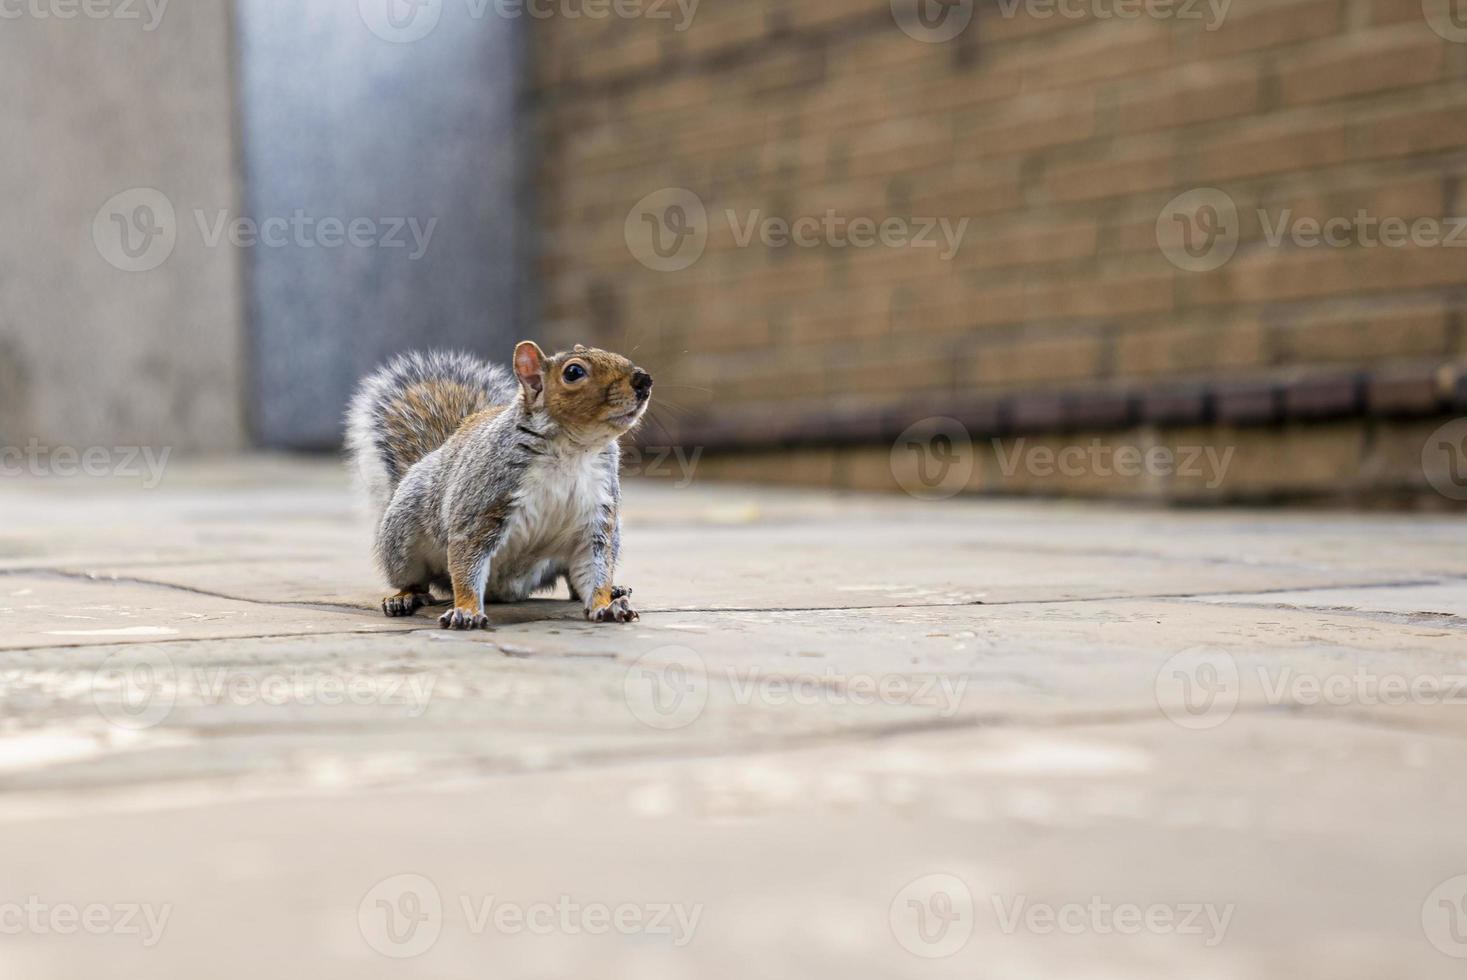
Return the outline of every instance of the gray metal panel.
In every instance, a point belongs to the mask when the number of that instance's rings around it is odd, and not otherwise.
[[[525,329],[519,292],[523,278],[518,236],[517,102],[523,63],[524,23],[494,15],[495,5],[391,0],[319,0],[285,4],[273,0],[239,0],[238,26],[243,154],[248,214],[258,221],[277,218],[271,242],[245,246],[250,322],[252,421],[256,441],[272,448],[328,448],[340,444],[342,410],[358,377],[395,352],[412,348],[457,347],[505,359]],[[326,218],[358,222],[356,241],[325,248],[342,234],[314,223]],[[436,23],[426,37],[408,40],[431,21]],[[393,232],[396,221],[416,222],[417,238],[410,225]]]

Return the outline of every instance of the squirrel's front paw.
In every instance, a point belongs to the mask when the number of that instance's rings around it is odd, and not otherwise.
[[[607,605],[598,609],[588,610],[587,617],[590,621],[600,623],[629,623],[639,619],[639,614],[632,609],[625,595],[615,599]]]
[[[425,605],[430,596],[410,591],[406,591],[387,597],[382,600],[382,608],[385,615],[394,618],[411,616]]]
[[[469,609],[453,608],[439,617],[440,627],[444,629],[467,630],[490,629],[490,624],[487,616]]]

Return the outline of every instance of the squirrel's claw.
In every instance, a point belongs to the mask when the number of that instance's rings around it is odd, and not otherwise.
[[[428,597],[422,594],[408,591],[382,599],[382,610],[386,616],[394,618],[411,616],[426,604]]]
[[[628,623],[636,621],[640,618],[638,613],[631,608],[625,596],[615,599],[606,606],[587,612],[587,617],[590,621],[598,623]]]
[[[443,614],[439,619],[440,628],[456,630],[490,630],[490,624],[487,616],[467,609],[453,608]]]

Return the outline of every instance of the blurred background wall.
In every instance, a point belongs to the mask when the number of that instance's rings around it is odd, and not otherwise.
[[[522,335],[625,349],[657,375],[659,411],[643,442],[700,451],[699,475],[908,491],[939,463],[948,489],[1201,500],[1316,498],[1439,503],[1467,498],[1467,442],[1441,428],[1467,410],[1467,251],[1467,189],[1467,1],[1444,0],[361,0],[147,2],[47,0],[0,2],[0,304],[0,443],[153,444],[185,450],[334,449],[351,381],[393,351],[438,344],[497,354]],[[1034,452],[1209,449],[1230,456],[1225,476],[1012,465]]]
[[[529,197],[520,183],[527,133],[518,116],[524,61],[521,21],[494,16],[474,17],[465,1],[416,6],[404,0],[286,3],[277,0],[236,0],[239,44],[241,125],[247,215],[293,221],[284,245],[248,249],[252,431],[259,444],[278,448],[331,450],[340,444],[342,410],[359,379],[399,351],[421,347],[454,348],[503,358],[534,326],[527,310],[523,241]],[[348,239],[354,221],[360,246]]]
[[[0,15],[0,215],[0,446],[164,446],[183,451],[226,452],[247,448],[334,450],[340,444],[341,415],[357,379],[397,351],[430,345],[501,354],[533,329],[525,273],[528,191],[521,184],[528,129],[518,119],[525,46],[517,19],[475,15],[465,3],[418,7],[395,0],[237,0],[2,0]]]
[[[0,25],[0,249],[0,445],[144,445],[226,451],[246,446],[241,256],[231,249],[176,248],[177,215],[167,213],[162,197],[238,212],[241,188],[237,159],[231,7],[219,2],[170,4],[159,18],[141,3],[131,5],[132,18],[105,18],[37,16],[21,4],[6,4]],[[143,273],[144,269],[171,248],[167,261]]]
[[[558,335],[631,349],[659,375],[708,393],[667,392],[689,404],[678,439],[709,447],[704,472],[857,487],[894,485],[892,439],[923,417],[956,417],[976,441],[972,489],[1218,497],[1220,490],[1182,479],[1040,478],[996,465],[1017,436],[1056,444],[1203,442],[1238,450],[1225,496],[1408,492],[1423,487],[1422,443],[1460,404],[1467,252],[1451,247],[1369,247],[1369,222],[1318,248],[1294,242],[1293,230],[1335,217],[1414,220],[1466,214],[1467,5],[1415,0],[1242,0],[1236,4],[894,0],[704,2],[686,30],[642,18],[550,19],[538,24],[538,102],[543,127],[546,320]],[[916,234],[933,219],[968,223],[960,247],[857,247],[818,231],[810,248],[747,236],[754,220],[827,216],[900,221]],[[1279,245],[1265,238],[1283,220],[1291,232]],[[636,238],[658,232],[666,258]]]

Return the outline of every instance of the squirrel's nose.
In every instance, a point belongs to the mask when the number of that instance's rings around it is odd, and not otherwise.
[[[632,386],[637,396],[638,400],[643,401],[650,397],[650,392],[653,385],[653,377],[645,371],[637,370],[633,375],[631,381]]]

